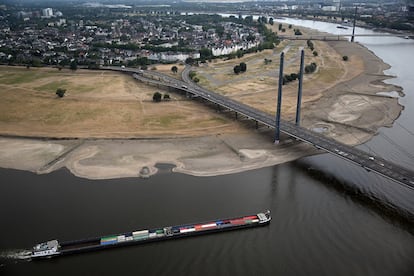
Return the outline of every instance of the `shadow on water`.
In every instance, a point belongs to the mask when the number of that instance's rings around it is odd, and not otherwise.
[[[311,178],[316,180],[327,188],[335,191],[341,195],[350,199],[355,203],[360,205],[373,211],[386,221],[397,226],[413,235],[414,235],[414,214],[395,205],[366,192],[354,185],[344,180],[339,179],[333,175],[319,170],[307,163],[301,160],[292,162],[292,165],[300,169]]]

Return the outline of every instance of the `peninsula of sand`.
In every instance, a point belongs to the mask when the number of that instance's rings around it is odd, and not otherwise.
[[[283,135],[280,144],[274,145],[272,130],[262,126],[256,129],[254,122],[240,118],[236,119],[234,113],[217,109],[193,99],[138,82],[130,76],[115,72],[45,68],[33,68],[0,66],[0,167],[27,170],[38,173],[46,173],[65,167],[77,176],[94,179],[129,177],[147,177],[157,172],[156,163],[167,163],[175,166],[174,171],[199,176],[226,174],[282,163],[320,152],[313,147]],[[298,72],[301,48],[305,50],[305,64],[317,63],[317,71],[304,76],[301,125],[350,145],[360,144],[372,138],[380,127],[391,126],[402,110],[397,98],[402,95],[401,88],[382,82],[390,77],[383,74],[389,66],[360,44],[343,41],[313,41],[314,51],[310,50],[305,41],[284,41],[276,48],[228,60],[214,60],[193,68],[201,86],[272,114],[276,106],[279,59],[282,50],[285,54],[285,74]],[[283,86],[282,120],[294,120],[296,106],[297,80]],[[172,65],[156,65],[148,70],[155,70],[178,78],[185,65],[177,64],[178,73],[171,72]],[[247,72],[236,75],[232,68],[241,62],[247,63]],[[158,91],[171,99],[156,103],[152,101],[153,94]],[[64,88],[67,92],[63,98],[56,97],[56,88]]]

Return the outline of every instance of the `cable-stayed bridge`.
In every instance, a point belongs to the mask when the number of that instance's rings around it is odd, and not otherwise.
[[[280,129],[283,133],[314,146],[319,149],[323,150],[360,166],[369,171],[374,172],[387,178],[402,184],[414,190],[414,172],[407,168],[401,166],[378,156],[374,156],[357,148],[346,145],[335,140],[287,121],[281,120]],[[131,74],[136,79],[148,84],[154,85],[171,89],[185,93],[193,97],[199,97],[211,103],[234,112],[256,122],[272,128],[276,128],[276,119],[271,115],[252,107],[219,94],[205,89],[192,82],[188,76],[189,70],[187,66],[182,75],[183,81],[171,77],[155,71],[145,71],[132,68],[108,67],[102,67],[102,69],[126,72]]]

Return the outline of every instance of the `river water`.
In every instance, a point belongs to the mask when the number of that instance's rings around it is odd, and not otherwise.
[[[148,179],[129,178],[109,180],[89,180],[76,177],[66,170],[60,170],[44,176],[17,170],[0,169],[0,238],[0,275],[252,275],[414,275],[414,191],[370,173],[333,156],[324,154],[276,166],[236,174],[213,177],[196,177],[170,172],[169,166],[161,165],[160,173]],[[271,209],[273,219],[269,226],[132,247],[115,249],[36,262],[18,260],[18,250],[49,239],[72,240],[134,230],[250,214]],[[381,129],[379,135],[360,147],[405,166],[414,168],[413,124],[409,122],[414,114],[414,85],[409,66],[414,63],[414,41],[388,37],[384,38],[356,38],[392,66],[387,73],[398,77],[389,81],[403,87],[406,96],[399,100],[405,109],[392,128]],[[336,24],[289,20],[294,24],[314,27],[337,34]]]

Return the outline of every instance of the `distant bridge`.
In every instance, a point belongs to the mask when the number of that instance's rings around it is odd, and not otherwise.
[[[380,157],[372,155],[359,149],[344,144],[320,134],[286,121],[281,120],[281,131],[288,135],[312,145],[319,149],[323,150],[353,163],[359,165],[368,171],[372,171],[387,178],[402,184],[414,190],[414,172],[391,162]],[[148,84],[159,86],[183,92],[194,97],[199,97],[207,101],[244,116],[255,121],[271,128],[275,128],[276,124],[275,118],[271,115],[247,105],[201,87],[192,82],[188,75],[191,67],[186,67],[182,75],[183,81],[171,77],[155,71],[145,71],[132,68],[108,67],[102,67],[102,69],[126,72],[132,74],[134,78]]]
[[[345,37],[352,37],[352,34],[340,34],[336,35],[330,34],[310,34],[308,35],[279,35],[277,36],[281,39],[292,40],[313,40],[334,41],[339,41],[344,40],[342,41],[349,40]],[[414,36],[410,35],[400,34],[386,34],[380,33],[382,34],[354,34],[354,37],[399,37],[409,39],[414,39]]]

